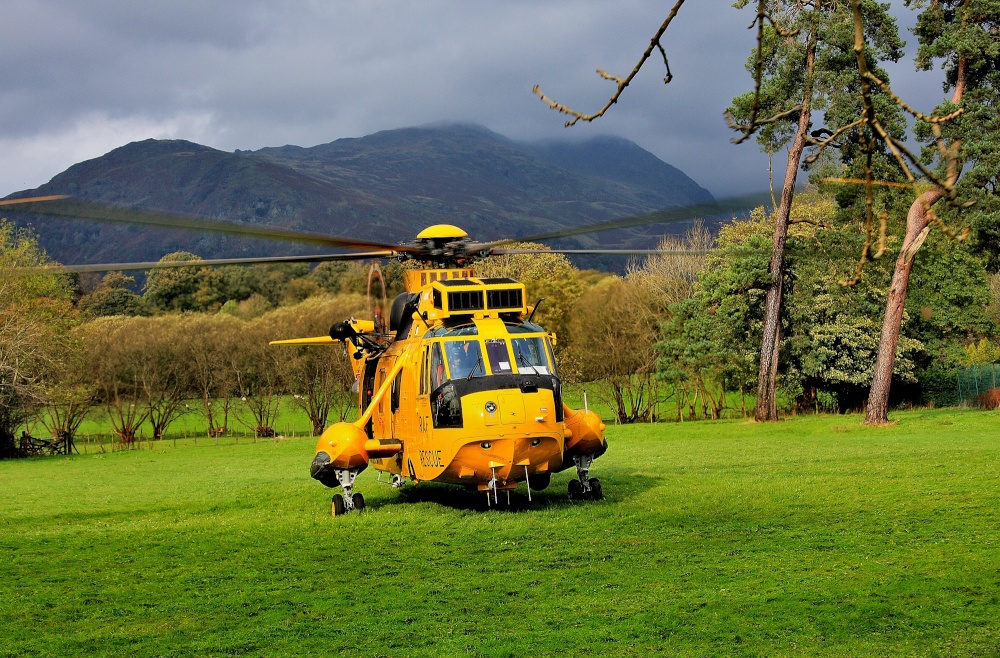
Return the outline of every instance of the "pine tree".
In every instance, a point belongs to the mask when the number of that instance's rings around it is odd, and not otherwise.
[[[917,69],[930,69],[935,61],[941,61],[945,72],[944,91],[952,91],[951,98],[939,104],[935,114],[943,116],[961,109],[962,113],[949,122],[936,124],[921,122],[917,124],[917,134],[928,146],[923,150],[926,162],[936,162],[940,178],[955,187],[952,191],[938,184],[925,191],[912,203],[907,218],[906,233],[891,283],[865,422],[876,424],[887,422],[889,392],[909,280],[915,257],[930,230],[937,211],[933,207],[940,200],[953,194],[955,203],[939,212],[942,227],[947,227],[946,221],[968,213],[975,232],[975,245],[988,256],[992,270],[1000,267],[1000,200],[997,187],[1000,182],[1000,116],[996,113],[1000,88],[1000,3],[996,0],[934,0],[919,16],[916,31],[920,44],[916,59]],[[907,4],[922,8],[925,2],[915,0]],[[975,202],[971,209],[965,211],[963,202]]]
[[[755,75],[755,90],[734,98],[732,107],[727,111],[731,127],[742,133],[737,144],[756,134],[758,143],[769,154],[788,148],[786,171],[775,215],[776,220],[769,268],[770,278],[765,301],[755,417],[760,421],[777,420],[777,374],[780,343],[780,325],[784,280],[785,249],[798,173],[808,146],[817,144],[821,131],[810,131],[816,114],[823,113],[828,125],[826,132],[846,142],[862,142],[866,137],[848,126],[853,122],[851,109],[859,106],[861,80],[853,51],[854,37],[851,8],[843,3],[819,0],[809,3],[760,0],[757,7],[758,46],[747,66]],[[864,53],[869,69],[886,80],[885,72],[878,70],[877,62],[886,60],[897,61],[902,55],[902,46],[894,20],[879,3],[864,1],[866,48]],[[749,0],[742,0],[736,7],[745,7]]]

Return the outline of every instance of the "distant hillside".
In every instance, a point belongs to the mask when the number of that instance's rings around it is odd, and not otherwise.
[[[633,143],[620,138],[600,137],[580,142],[519,143],[478,126],[452,124],[385,131],[357,139],[343,139],[310,148],[287,146],[229,153],[181,140],[146,140],[125,145],[101,157],[75,165],[38,188],[17,193],[13,197],[63,193],[84,199],[137,207],[164,209],[241,222],[268,224],[393,242],[407,240],[427,224],[455,223],[480,240],[520,236],[710,201],[711,195],[684,174]],[[171,251],[186,249],[205,257],[250,254],[311,252],[316,248],[261,244],[253,241],[152,229],[20,217],[4,213],[37,229],[43,246],[57,260],[74,263],[156,259]],[[599,236],[603,244],[649,244],[651,238],[638,231]],[[577,244],[594,245],[598,240],[590,236],[575,240]]]

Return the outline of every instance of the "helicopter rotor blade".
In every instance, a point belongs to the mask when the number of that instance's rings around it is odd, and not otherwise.
[[[239,223],[209,219],[193,215],[155,210],[126,208],[100,203],[83,201],[60,195],[9,200],[5,205],[24,204],[25,208],[18,208],[18,212],[27,215],[144,225],[165,228],[207,231],[270,239],[276,239],[319,244],[330,247],[338,247],[354,249],[377,249],[397,252],[414,253],[420,251],[412,247],[295,230],[280,227]]]
[[[530,254],[543,254],[552,253],[580,255],[703,255],[711,252],[708,250],[683,250],[629,249],[524,249],[510,249],[498,248],[488,250],[485,255]]]
[[[392,257],[397,253],[392,251],[381,251],[345,254],[329,254],[298,256],[258,257],[189,260],[99,264],[61,265],[54,265],[25,268],[16,268],[14,272],[22,274],[67,273],[86,273],[93,272],[149,270],[185,267],[212,267],[230,265],[318,262],[360,260]]]
[[[8,206],[33,203],[54,201],[68,199],[68,195],[49,195],[43,196],[0,200],[0,206]]]
[[[556,230],[525,237],[506,239],[485,243],[476,243],[469,246],[471,252],[480,251],[489,253],[490,249],[521,242],[536,242],[611,230],[691,220],[703,216],[720,215],[770,205],[770,193],[759,193],[714,201],[710,203],[699,204],[661,211],[654,213],[582,226]]]

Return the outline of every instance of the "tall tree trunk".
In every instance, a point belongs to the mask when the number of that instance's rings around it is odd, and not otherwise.
[[[777,209],[772,251],[769,268],[771,283],[766,295],[763,323],[763,329],[755,417],[757,421],[774,421],[778,419],[776,397],[778,356],[780,345],[780,322],[783,292],[784,253],[797,174],[805,144],[811,116],[812,76],[815,61],[816,39],[812,38],[806,54],[806,85],[796,135],[789,150],[780,204]]]
[[[896,262],[889,292],[866,414],[865,423],[880,424],[888,422],[887,414],[891,381],[909,279],[915,255],[929,232],[931,217],[928,209],[946,193],[942,188],[935,188],[924,193],[912,203],[907,216],[906,232],[899,256]]]
[[[867,424],[883,424],[888,422],[888,403],[893,370],[909,278],[915,256],[927,235],[931,219],[929,211],[932,205],[945,195],[945,189],[935,188],[924,193],[912,203],[907,216],[907,226],[901,251],[896,263],[889,292],[865,419]],[[962,56],[958,60],[956,84],[951,103],[960,104],[963,96],[968,63],[966,57]]]

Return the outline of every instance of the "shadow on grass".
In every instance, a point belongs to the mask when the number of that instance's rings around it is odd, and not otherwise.
[[[486,493],[455,485],[424,482],[417,485],[409,484],[399,490],[399,496],[384,503],[379,507],[387,507],[392,505],[428,502],[458,510],[473,511],[497,511],[515,513],[570,507],[580,505],[616,505],[657,486],[659,482],[656,478],[636,474],[625,469],[611,468],[598,472],[605,497],[600,501],[570,501],[566,488],[570,479],[575,479],[575,474],[571,469],[553,478],[552,484],[543,491],[532,491],[530,502],[523,482],[516,490],[508,491],[498,491],[499,502],[494,502],[492,496],[488,499]]]

